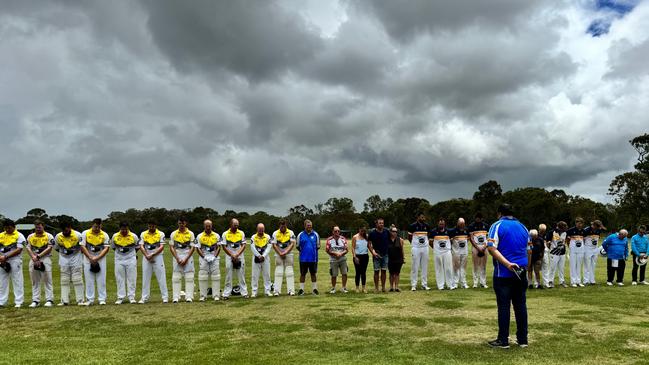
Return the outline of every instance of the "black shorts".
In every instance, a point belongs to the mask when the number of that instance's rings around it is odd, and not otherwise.
[[[299,263],[300,267],[300,275],[303,276],[307,274],[308,271],[312,274],[316,274],[317,272],[317,262],[301,262]]]
[[[390,261],[388,263],[388,269],[391,275],[392,274],[400,274],[401,269],[403,265],[404,264],[400,262],[396,262],[394,263]]]

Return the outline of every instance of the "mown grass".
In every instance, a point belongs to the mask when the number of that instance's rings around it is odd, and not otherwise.
[[[109,305],[116,297],[111,255],[108,273],[109,306],[0,309],[2,348],[0,363],[23,364],[76,363],[181,363],[284,364],[299,363],[320,364],[343,363],[378,364],[411,363],[549,364],[566,363],[595,364],[632,364],[649,363],[649,286],[629,286],[630,267],[627,272],[627,286],[621,288],[600,286],[572,289],[533,290],[528,292],[530,347],[524,350],[514,346],[509,350],[489,349],[484,342],[496,335],[496,306],[492,289],[472,289],[451,291],[409,292],[409,265],[404,266],[401,282],[403,293],[324,295],[329,285],[327,257],[321,252],[319,283],[320,296],[245,299],[234,298],[227,302],[161,304],[155,279],[152,284],[152,303],[145,305]],[[597,280],[603,284],[605,264],[602,258],[598,265]],[[25,269],[26,305],[31,298],[28,274]],[[58,270],[55,270],[55,296],[59,298]],[[432,259],[429,265],[429,285],[434,282]],[[349,288],[353,288],[353,267],[349,258],[351,268]],[[369,288],[373,288],[371,266],[368,272]],[[170,271],[170,255],[165,253]],[[141,282],[138,276],[138,299]],[[515,327],[512,320],[512,340]]]

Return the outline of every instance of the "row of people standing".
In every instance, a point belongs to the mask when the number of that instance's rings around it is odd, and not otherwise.
[[[606,236],[600,246],[600,240],[606,229],[599,220],[595,220],[586,228],[583,218],[576,218],[574,227],[568,228],[567,222],[559,221],[551,231],[542,223],[537,230],[530,230],[530,257],[528,269],[529,288],[555,288],[555,279],[558,279],[558,286],[569,287],[565,275],[566,260],[568,261],[570,278],[569,285],[573,287],[582,287],[596,284],[595,275],[598,258],[603,255],[607,257],[607,285],[612,285],[615,279],[618,286],[623,286],[624,274],[627,259],[629,255],[628,231],[624,229]],[[633,259],[632,285],[640,284],[649,285],[645,280],[645,272],[649,242],[645,236],[646,226],[639,226],[637,234],[631,238],[631,252]],[[638,280],[638,270],[641,274]]]

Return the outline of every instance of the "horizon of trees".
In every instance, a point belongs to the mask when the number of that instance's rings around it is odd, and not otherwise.
[[[353,200],[347,197],[331,197],[323,203],[315,204],[313,208],[301,205],[290,208],[285,216],[276,216],[260,210],[253,214],[228,210],[221,213],[209,207],[198,207],[191,209],[172,209],[160,208],[132,209],[111,212],[104,218],[104,230],[110,233],[118,231],[120,221],[128,222],[132,231],[139,233],[147,228],[147,223],[151,218],[158,223],[158,228],[168,234],[177,228],[177,220],[181,215],[188,219],[190,229],[196,233],[202,231],[202,220],[211,219],[217,232],[226,230],[232,217],[239,219],[241,229],[249,235],[254,234],[257,223],[265,223],[267,233],[272,233],[278,226],[280,219],[286,219],[290,228],[297,232],[303,230],[303,220],[310,219],[322,237],[328,235],[335,224],[342,229],[355,232],[361,227],[373,227],[375,219],[382,217],[387,225],[394,224],[401,230],[405,230],[419,212],[424,212],[431,227],[435,225],[440,217],[446,218],[447,226],[454,227],[458,218],[463,217],[469,224],[477,212],[481,212],[489,223],[495,221],[497,206],[505,202],[513,206],[517,218],[530,229],[544,222],[550,229],[560,220],[572,225],[578,216],[589,222],[599,218],[610,232],[624,227],[633,232],[638,225],[649,223],[649,133],[630,140],[631,144],[639,154],[636,170],[619,175],[611,182],[608,193],[614,197],[615,204],[605,204],[577,195],[570,195],[561,189],[550,190],[534,187],[518,188],[504,192],[498,181],[490,180],[479,186],[471,199],[457,198],[431,204],[428,200],[416,197],[393,199],[372,195],[365,200],[362,211],[357,212]],[[91,227],[91,221],[80,221],[69,215],[49,216],[43,208],[33,208],[15,222],[20,223],[33,223],[37,218],[55,230],[64,222],[72,222],[74,229],[81,230]]]

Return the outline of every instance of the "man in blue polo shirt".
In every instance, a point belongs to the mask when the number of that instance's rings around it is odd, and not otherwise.
[[[489,229],[487,249],[493,258],[494,266],[494,272],[493,285],[496,296],[498,309],[498,338],[487,343],[492,347],[509,348],[510,305],[513,305],[517,326],[517,342],[520,347],[527,347],[528,343],[527,313],[526,302],[527,277],[524,268],[528,266],[527,247],[529,235],[527,228],[513,217],[513,212],[510,204],[502,204],[498,209],[498,220]]]
[[[315,296],[319,294],[317,287],[317,275],[318,251],[320,247],[320,238],[317,232],[313,230],[313,226],[311,221],[307,219],[304,223],[305,230],[298,234],[296,241],[298,252],[299,250],[300,272],[300,288],[298,292],[300,296],[304,295],[305,281],[307,272],[310,273],[312,286],[312,292]]]

